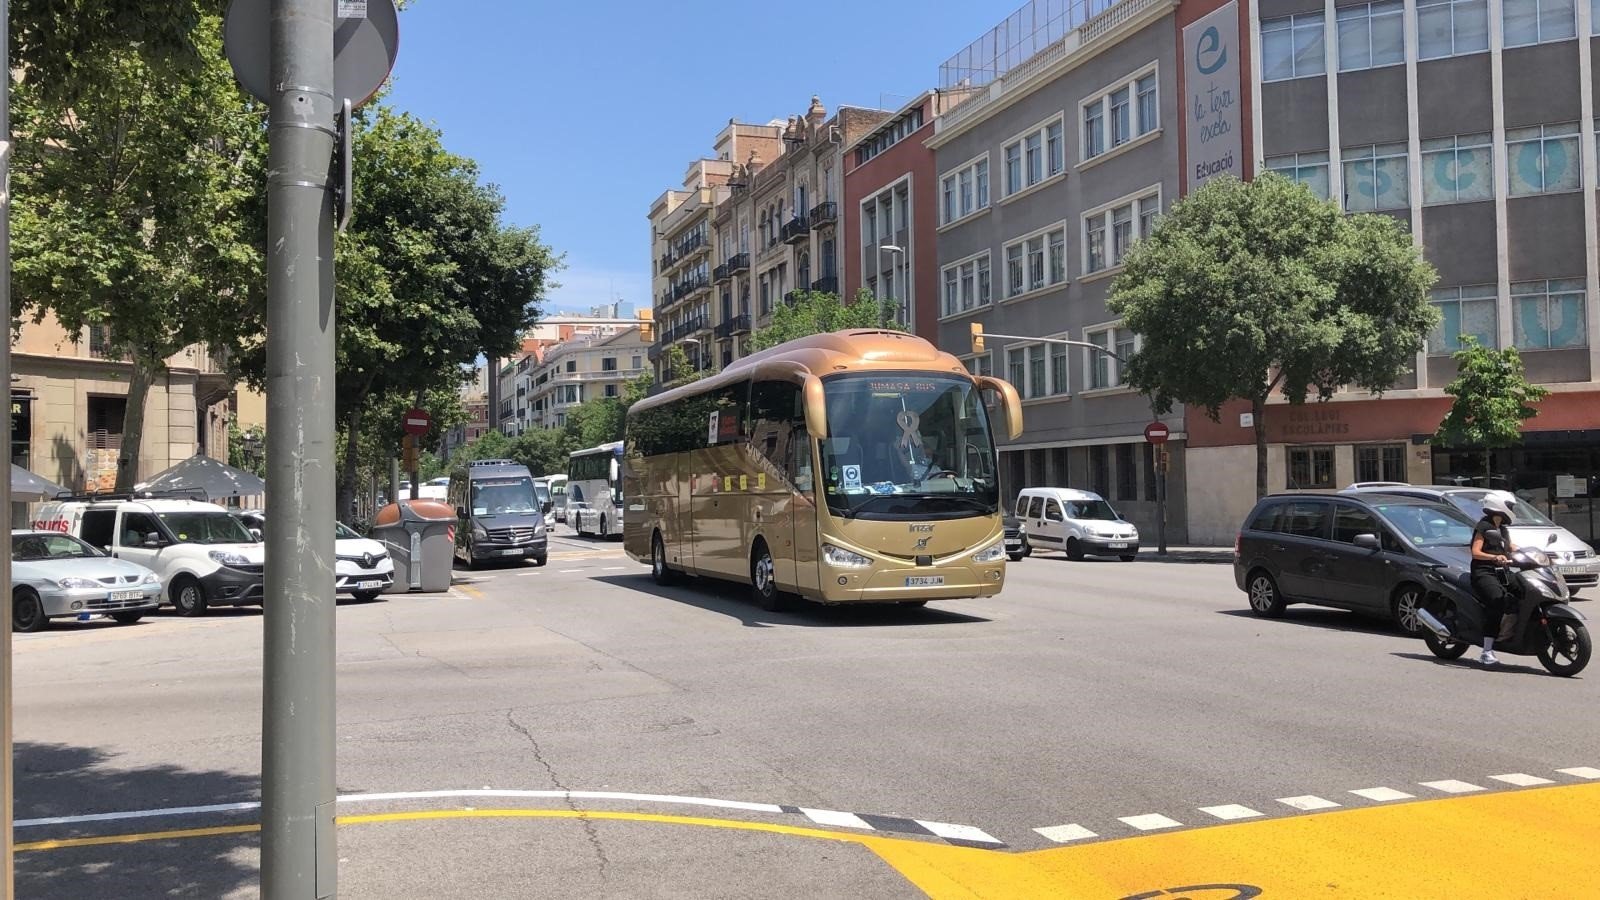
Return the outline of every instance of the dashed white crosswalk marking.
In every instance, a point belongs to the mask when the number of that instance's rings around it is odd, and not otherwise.
[[[1304,811],[1312,811],[1337,808],[1342,804],[1312,795],[1305,795],[1296,797],[1280,798],[1276,802]]]
[[[971,826],[922,820],[913,820],[934,834],[942,838],[996,844],[1001,844],[1002,842],[978,828]]]
[[[1422,787],[1426,787],[1446,793],[1457,794],[1476,792],[1486,790],[1483,787],[1459,780],[1443,780],[1419,783]]]
[[[1201,808],[1200,811],[1217,818],[1227,821],[1261,817],[1263,813],[1238,804],[1228,804]]]
[[[1387,787],[1351,790],[1349,793],[1378,802],[1388,802],[1414,798],[1414,795],[1406,793]]]
[[[1559,773],[1583,779],[1594,780],[1600,779],[1600,768],[1586,767],[1576,767],[1555,770]]]
[[[1507,774],[1488,776],[1491,779],[1515,786],[1522,787],[1553,784],[1553,780],[1523,773],[1511,773]]]
[[[1063,825],[1033,829],[1039,834],[1047,839],[1057,843],[1066,843],[1079,840],[1094,838],[1098,836],[1095,832],[1076,824]]]
[[[1181,827],[1182,823],[1160,814],[1147,814],[1138,816],[1122,817],[1118,819],[1125,824],[1138,830],[1145,831],[1176,827]]]
[[[819,824],[824,825],[872,830],[871,825],[853,813],[830,810],[800,808],[801,812],[813,821]]]

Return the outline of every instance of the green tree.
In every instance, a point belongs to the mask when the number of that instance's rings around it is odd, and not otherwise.
[[[771,322],[753,334],[753,349],[758,351],[809,335],[850,329],[881,328],[904,331],[894,318],[899,306],[893,301],[875,299],[867,290],[860,290],[854,303],[843,303],[837,294],[810,291],[802,293],[794,304],[779,304],[774,311]]]
[[[18,143],[14,163],[14,285],[21,315],[53,316],[73,335],[92,325],[106,328],[108,346],[131,365],[116,488],[128,491],[137,481],[148,389],[166,369],[167,359],[192,343],[224,344],[236,335],[239,308],[261,291],[264,220],[257,217],[264,192],[265,127],[261,110],[239,91],[222,53],[219,3],[46,2],[33,0],[15,9],[22,66],[15,71],[11,106]]]
[[[1233,399],[1248,400],[1254,413],[1258,496],[1268,491],[1265,404],[1276,390],[1293,403],[1304,403],[1313,392],[1324,400],[1346,384],[1381,393],[1405,375],[1438,317],[1426,295],[1437,277],[1400,223],[1385,215],[1343,215],[1336,204],[1318,199],[1306,187],[1267,172],[1248,183],[1218,177],[1176,205],[1151,234],[1132,248],[1108,305],[1143,341],[1127,368],[1127,381],[1166,413],[1176,402],[1198,407],[1217,421],[1222,405]]]
[[[490,430],[452,456],[452,468],[457,471],[463,470],[472,462],[485,459],[501,459],[514,458],[514,441],[499,430]]]
[[[1523,422],[1539,414],[1534,405],[1549,395],[1549,390],[1528,382],[1520,355],[1515,348],[1496,350],[1482,346],[1475,337],[1464,335],[1461,339],[1462,348],[1452,355],[1457,367],[1457,377],[1444,389],[1453,399],[1452,406],[1433,436],[1432,443],[1437,447],[1482,450],[1486,482],[1491,472],[1492,451],[1521,443]]]
[[[265,438],[264,429],[260,426],[253,426],[242,430],[231,416],[228,425],[228,435],[229,465],[252,473],[265,479]]]
[[[578,448],[567,429],[537,429],[527,432],[513,439],[509,457],[526,466],[535,477],[566,473],[568,466],[569,453]]]

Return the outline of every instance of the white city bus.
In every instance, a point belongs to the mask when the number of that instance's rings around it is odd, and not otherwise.
[[[566,486],[567,523],[580,535],[593,534],[607,539],[621,536],[623,532],[622,460],[624,443],[614,442],[571,453]]]

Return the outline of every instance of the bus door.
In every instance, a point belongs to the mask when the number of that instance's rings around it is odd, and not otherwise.
[[[820,555],[816,498],[814,491],[814,454],[812,440],[804,425],[796,426],[790,443],[791,455],[788,476],[794,491],[792,497],[793,554],[797,589],[804,594],[810,592],[820,593]]]

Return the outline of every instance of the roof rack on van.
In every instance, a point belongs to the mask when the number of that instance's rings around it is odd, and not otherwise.
[[[52,499],[57,501],[70,502],[91,502],[160,499],[185,499],[209,502],[207,493],[199,488],[152,491],[118,492],[87,492],[77,493],[65,492]]]
[[[509,466],[520,465],[515,460],[509,459],[485,459],[472,461],[469,465],[474,467],[481,466]]]

